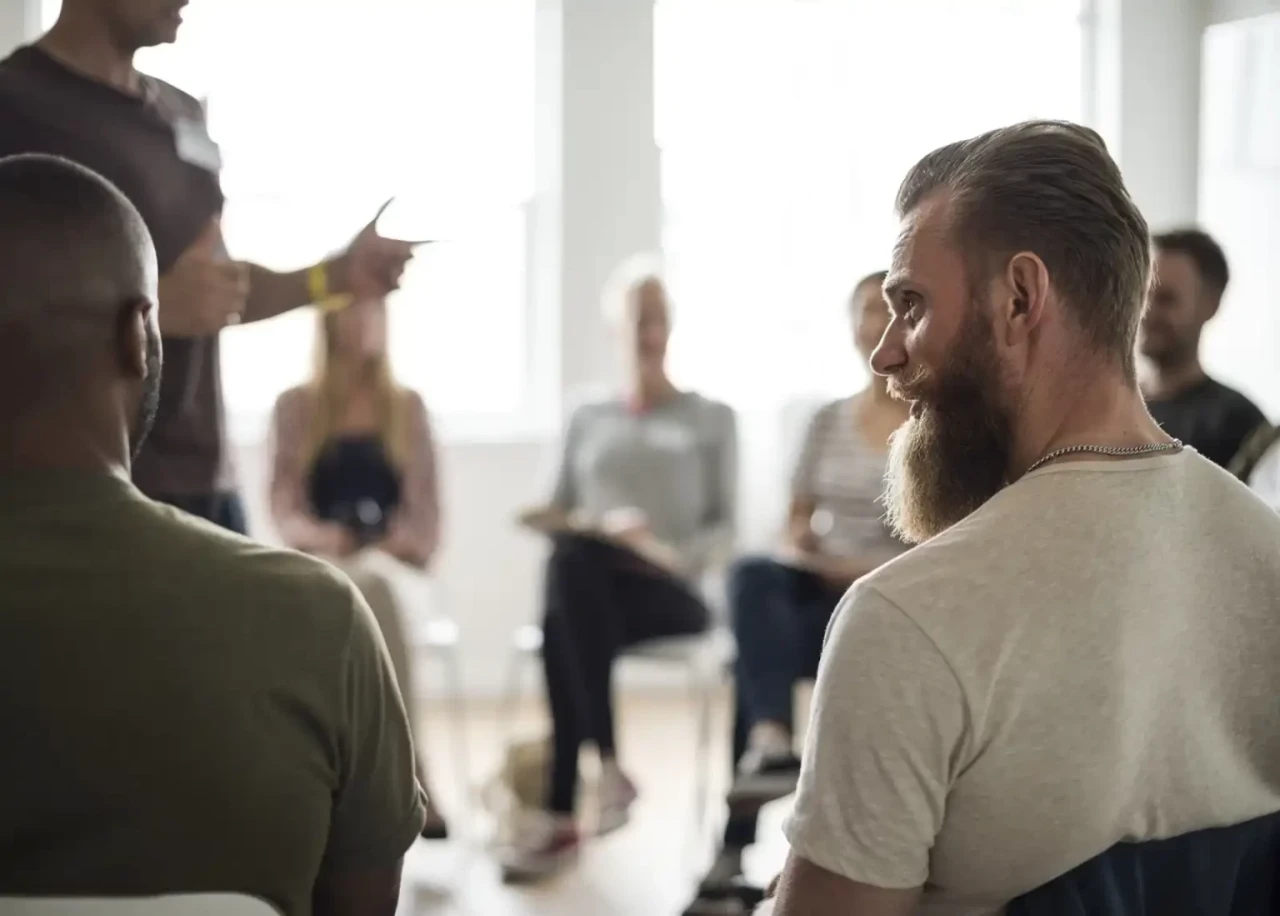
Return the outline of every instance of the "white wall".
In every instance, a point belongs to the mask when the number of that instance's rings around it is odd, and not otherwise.
[[[1209,4],[1208,15],[1209,22],[1214,24],[1235,21],[1273,13],[1280,12],[1280,0],[1210,0]]]
[[[14,48],[35,34],[39,27],[39,0],[0,0],[0,56],[6,55]]]
[[[1205,0],[1093,0],[1091,13],[1095,29],[1091,72],[1093,120],[1120,165],[1131,193],[1154,230],[1195,220],[1197,209],[1200,61],[1200,44],[1206,16]]]

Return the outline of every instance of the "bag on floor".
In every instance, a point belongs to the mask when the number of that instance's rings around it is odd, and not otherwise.
[[[495,821],[495,842],[499,844],[508,843],[520,830],[525,821],[544,808],[546,787],[551,753],[549,736],[515,741],[506,749],[501,767],[487,782],[482,791],[482,801],[485,808]]]

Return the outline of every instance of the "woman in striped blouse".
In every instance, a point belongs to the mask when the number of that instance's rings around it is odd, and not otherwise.
[[[815,675],[827,625],[842,595],[854,581],[906,549],[886,528],[880,503],[890,436],[907,418],[907,405],[888,396],[886,379],[873,375],[869,386],[857,394],[830,402],[817,411],[808,427],[792,479],[791,500],[781,548],[774,556],[745,558],[731,572],[728,591],[734,631],[739,650],[736,671],[738,706],[733,744],[738,767],[729,798],[730,815],[722,849],[689,913],[717,911],[718,900],[740,888],[742,850],[754,841],[759,806],[794,791],[800,766],[792,745],[792,691],[795,681]],[[865,365],[889,323],[889,312],[881,292],[883,271],[861,279],[849,301],[854,344]]]

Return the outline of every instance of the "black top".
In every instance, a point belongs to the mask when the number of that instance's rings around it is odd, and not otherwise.
[[[202,107],[196,99],[154,76],[142,76],[138,96],[72,71],[35,46],[25,46],[0,63],[0,156],[27,153],[53,154],[76,162],[109,179],[137,208],[154,240],[160,274],[166,273],[223,208],[217,147],[208,139]],[[164,381],[154,427],[134,467],[135,482],[149,495],[192,495],[213,493],[221,465],[223,432],[217,336],[201,338],[164,338]]]
[[[380,440],[373,436],[347,436],[333,439],[323,448],[312,466],[308,481],[308,491],[312,509],[320,519],[339,523],[348,528],[361,545],[373,543],[385,535],[389,517],[399,504],[401,497],[401,482],[399,474],[387,458]]]
[[[1152,415],[1168,434],[1180,440],[1224,468],[1230,464],[1247,438],[1267,420],[1262,412],[1242,394],[1206,376],[1202,381],[1170,398],[1148,401],[1148,407]]]

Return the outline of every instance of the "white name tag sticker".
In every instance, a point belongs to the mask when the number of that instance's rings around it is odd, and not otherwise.
[[[653,424],[644,434],[652,448],[673,452],[685,452],[695,450],[697,443],[696,437],[686,427],[673,423]]]
[[[221,171],[222,161],[219,147],[209,136],[204,124],[197,120],[183,118],[174,122],[173,126],[177,156],[183,161],[215,173]]]

